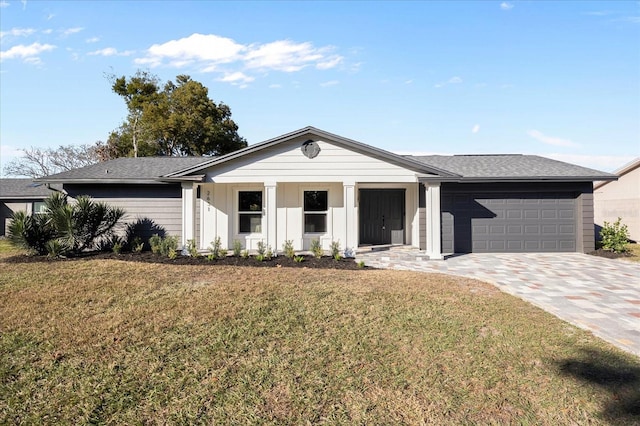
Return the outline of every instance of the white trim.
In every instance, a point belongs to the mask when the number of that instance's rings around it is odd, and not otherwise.
[[[195,240],[195,218],[196,198],[197,190],[196,185],[190,182],[184,182],[181,184],[182,190],[182,223],[181,242],[183,250],[186,248],[188,240]]]
[[[330,188],[326,186],[310,185],[300,185],[300,205],[302,212],[302,227],[301,232],[303,239],[316,238],[322,239],[324,237],[329,236],[333,236],[333,217],[332,213],[333,208],[330,202]],[[326,228],[325,232],[306,232],[305,227],[305,216],[307,212],[304,208],[304,192],[308,191],[325,191],[327,194],[327,210],[323,212],[322,211],[316,212],[309,212],[312,214],[325,214],[325,220]]]
[[[443,259],[441,247],[441,204],[440,183],[425,183],[425,197],[426,219],[426,252],[430,259],[434,259],[439,260]]]
[[[265,182],[264,187],[264,194],[265,196],[263,201],[265,206],[266,220],[263,216],[263,224],[266,222],[266,243],[275,253],[278,249],[277,242],[277,183],[273,182]],[[263,228],[263,235],[265,232]]]
[[[355,250],[358,246],[358,211],[356,205],[356,187],[355,182],[343,182],[343,194],[344,200],[343,204],[345,209],[345,230],[344,234],[345,236],[344,251],[350,251]]]

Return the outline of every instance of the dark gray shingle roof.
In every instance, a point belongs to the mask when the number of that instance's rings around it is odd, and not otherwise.
[[[51,182],[89,181],[100,182],[128,181],[135,182],[154,181],[160,177],[175,171],[200,164],[206,161],[210,161],[212,157],[140,157],[136,158],[118,158],[113,160],[107,161],[41,178],[40,181]]]
[[[505,179],[593,179],[597,178],[612,179],[614,175],[596,170],[535,155],[465,155],[443,156],[439,155],[419,156],[409,156],[416,160],[451,172],[460,175],[465,179],[494,179],[498,180]]]
[[[48,197],[53,192],[44,183],[34,183],[32,178],[17,178],[15,179],[11,178],[9,179],[0,179],[0,198],[5,199],[39,199]],[[54,188],[60,189],[60,187],[53,185]]]

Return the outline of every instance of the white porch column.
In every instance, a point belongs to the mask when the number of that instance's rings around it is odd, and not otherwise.
[[[345,181],[343,184],[343,190],[345,214],[345,240],[343,244],[344,251],[350,251],[354,253],[357,248],[357,227],[356,212],[355,199],[356,201],[355,192],[355,181]]]
[[[182,223],[181,242],[183,249],[187,246],[187,241],[192,239],[195,240],[195,212],[197,189],[193,183],[189,182],[182,182]]]
[[[277,245],[277,182],[265,182],[265,199],[266,221],[266,244],[270,246],[275,253],[279,248]]]
[[[425,193],[426,227],[426,252],[430,259],[443,259],[441,247],[441,211],[440,188],[440,183],[425,183],[426,192]]]

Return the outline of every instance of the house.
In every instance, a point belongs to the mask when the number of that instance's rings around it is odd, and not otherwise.
[[[631,239],[635,241],[640,241],[640,158],[635,159],[614,172],[619,177],[617,181],[602,181],[594,183],[594,220],[598,228],[601,227],[605,221],[612,223],[621,217],[621,222],[627,225]]]
[[[24,211],[28,213],[39,212],[44,206],[44,199],[48,197],[53,191],[43,183],[34,183],[32,179],[28,178],[23,179],[0,179],[0,236],[6,236],[8,224],[13,213],[19,211]]]
[[[292,240],[296,250],[308,250],[313,239],[319,239],[325,250],[336,240],[345,249],[391,244],[404,244],[425,250],[429,258],[440,259],[447,253],[470,252],[587,252],[594,249],[593,202],[592,184],[594,180],[614,180],[614,175],[537,156],[515,155],[402,156],[311,127],[307,127],[219,157],[177,158],[122,158],[43,178],[38,181],[59,184],[72,196],[84,194],[121,206],[129,212],[129,218],[149,217],[172,234],[179,235],[183,244],[192,239],[203,250],[218,236],[224,247],[231,247],[236,239],[247,249],[255,249],[261,241],[278,251],[286,240]]]

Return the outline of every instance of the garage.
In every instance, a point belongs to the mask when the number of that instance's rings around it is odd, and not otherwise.
[[[573,191],[544,191],[538,186],[521,185],[519,191],[509,191],[496,186],[493,191],[484,191],[479,188],[475,191],[470,191],[468,185],[443,185],[441,202],[442,212],[442,238],[443,252],[456,253],[542,252],[578,252],[578,235],[581,230],[581,221],[577,220],[578,216],[577,193]]]

